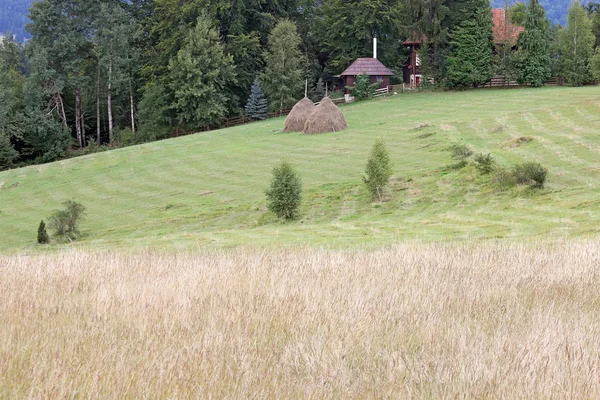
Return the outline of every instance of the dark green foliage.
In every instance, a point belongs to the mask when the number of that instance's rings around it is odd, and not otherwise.
[[[301,95],[304,84],[304,79],[302,79],[302,73],[304,60],[300,51],[299,47],[302,41],[297,31],[296,25],[287,19],[278,23],[269,36],[268,51],[263,55],[266,62],[266,70],[261,79],[272,111],[281,111],[293,106]]]
[[[190,32],[183,47],[169,64],[171,83],[170,87],[174,94],[174,102],[173,109],[177,112],[179,121],[193,128],[197,128],[220,124],[227,116],[229,100],[225,92],[226,87],[236,81],[236,76],[233,64],[233,59],[230,55],[226,55],[217,30],[213,25],[213,21],[207,15],[202,15],[198,19],[195,29]]]
[[[283,161],[273,169],[273,175],[270,187],[266,192],[268,205],[268,209],[274,213],[280,218],[288,220],[295,219],[298,215],[300,205],[302,198],[302,193],[301,181],[295,169],[288,163]]]
[[[467,159],[473,155],[473,151],[466,145],[462,144],[454,144],[450,147],[451,155],[452,159],[456,161],[462,162],[466,162]]]
[[[368,76],[364,72],[356,78],[355,86],[347,86],[347,88],[351,90],[354,97],[356,101],[360,101],[369,99],[373,98],[375,91],[379,86],[378,82],[371,84]]]
[[[513,24],[521,26],[525,23],[527,10],[527,4],[524,2],[517,2],[511,6],[508,10],[507,16],[510,22]]]
[[[170,130],[169,121],[169,106],[168,95],[164,87],[160,84],[150,83],[144,89],[143,95],[139,103],[138,110],[139,130],[138,134],[139,136],[138,143],[156,140],[166,138]]]
[[[561,58],[561,75],[565,77],[567,81],[575,86],[578,86],[591,81],[592,77],[590,69],[590,60],[593,55],[594,49],[595,37],[592,31],[592,23],[583,6],[577,2],[574,2],[569,10],[568,17],[568,26],[561,29],[558,33],[558,46],[560,50]]]
[[[366,176],[362,177],[364,182],[372,195],[373,199],[383,200],[384,189],[387,185],[392,174],[392,167],[391,160],[384,142],[378,139],[373,146],[365,169]]]
[[[18,158],[19,154],[14,148],[10,141],[9,137],[5,133],[0,132],[0,171],[11,168],[13,166],[13,162]]]
[[[485,85],[492,76],[493,59],[492,50],[493,39],[492,30],[493,24],[489,1],[476,1],[477,6],[471,14],[467,14],[465,18],[452,34],[450,55],[447,60],[448,76],[448,85],[453,88],[477,87]]]
[[[326,92],[326,88],[322,78],[319,78],[314,88],[312,89],[311,98],[314,102],[318,102],[325,97]]]
[[[257,120],[262,120],[266,118],[268,111],[268,105],[263,91],[261,87],[258,78],[256,78],[252,86],[250,96],[247,102],[245,109],[246,114],[251,118]]]
[[[600,79],[600,47],[596,48],[596,49],[594,54],[590,60],[590,69],[592,74],[595,79]]]
[[[238,115],[243,112],[244,102],[251,93],[251,88],[256,78],[257,72],[263,69],[262,49],[257,32],[252,32],[248,34],[233,35],[228,37],[227,51],[232,55],[238,82],[229,84],[227,88],[230,99],[230,110],[232,114]]]
[[[62,210],[55,210],[49,219],[49,227],[54,230],[55,237],[59,240],[64,241],[73,241],[78,239],[81,235],[79,229],[79,224],[84,217],[86,208],[81,204],[73,200],[69,200],[63,203],[65,208]]]
[[[547,177],[548,171],[541,164],[534,162],[526,162],[526,163],[515,165],[513,172],[516,183],[521,184],[528,185],[534,188],[543,188]]]
[[[358,57],[372,57],[372,42],[374,37],[379,39],[379,45],[378,57],[387,67],[401,66],[405,58],[404,53],[407,49],[401,45],[410,31],[402,28],[414,22],[409,20],[412,16],[410,11],[406,7],[406,1],[392,0],[383,1],[379,0],[365,0],[348,2],[347,0],[329,0],[323,2],[322,11],[323,15],[322,28],[323,33],[320,40],[327,51],[329,59],[327,65],[328,71],[333,74],[339,74],[351,64]],[[415,10],[415,15],[419,11]]]
[[[520,73],[519,81],[525,84],[529,84],[535,87],[541,86],[550,76],[551,68],[551,62],[549,44],[550,27],[543,8],[537,0],[530,0],[529,4],[527,8],[526,19],[524,25],[525,31],[520,34],[518,42],[518,66]]]
[[[38,227],[37,234],[37,242],[40,244],[45,244],[49,243],[50,239],[46,229],[46,225],[44,221],[42,220],[39,225]]]
[[[483,174],[489,174],[493,171],[495,163],[494,159],[490,153],[486,154],[481,153],[474,156],[473,160],[473,164],[475,168]]]
[[[124,147],[134,145],[138,143],[138,135],[134,135],[133,131],[128,127],[117,131],[114,140],[114,144],[119,147]]]
[[[35,158],[35,162],[51,162],[62,158],[66,155],[67,149],[72,140],[70,133],[60,122],[38,109],[31,109],[23,113],[16,114],[14,126],[14,135],[22,139],[26,146],[21,150],[23,155]]]

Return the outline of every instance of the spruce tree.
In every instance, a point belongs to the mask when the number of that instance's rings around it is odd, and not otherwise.
[[[46,225],[44,221],[42,220],[39,225],[38,227],[37,236],[37,242],[40,244],[45,244],[49,243],[49,236],[46,229]]]
[[[383,191],[386,185],[387,185],[392,174],[392,168],[391,161],[384,142],[378,139],[373,146],[366,167],[366,176],[363,177],[363,181],[369,190],[373,198],[383,199]]]
[[[251,118],[257,120],[262,120],[266,118],[268,110],[268,104],[263,91],[260,85],[258,78],[256,78],[251,88],[251,92],[246,105],[245,110],[246,114]]]
[[[270,187],[266,192],[268,204],[268,209],[274,213],[280,218],[288,220],[296,219],[302,199],[301,192],[301,181],[295,169],[288,163],[284,161],[273,169],[273,175]]]
[[[560,30],[558,36],[559,45],[561,56],[561,72],[568,82],[576,86],[586,83],[591,81],[590,62],[594,49],[595,37],[592,31],[592,22],[582,5],[578,2],[573,2],[568,14],[568,25]]]
[[[524,26],[525,30],[520,34],[518,42],[519,52],[518,56],[519,60],[519,72],[520,76],[519,81],[525,84],[529,84],[535,87],[541,87],[544,81],[550,77],[550,67],[551,63],[548,38],[550,31],[549,22],[546,16],[544,8],[540,5],[538,0],[531,0],[527,8]]]
[[[323,78],[319,78],[315,86],[312,90],[312,97],[313,101],[317,102],[324,98],[326,93],[326,90],[325,85],[322,79]]]
[[[236,77],[232,57],[225,54],[224,46],[212,21],[207,15],[202,15],[198,18],[196,27],[190,33],[184,46],[170,62],[169,67],[171,82],[171,88],[174,94],[175,102],[173,106],[178,115],[179,120],[193,128],[205,127],[221,123],[226,116],[228,108],[228,98],[225,91],[227,85],[236,81]]]
[[[278,23],[272,31],[269,37],[268,49],[264,57],[266,61],[267,67],[262,79],[269,102],[272,110],[280,112],[285,109],[293,106],[303,91],[304,81],[302,78],[302,55],[299,49],[302,40],[297,32],[296,25],[287,19]]]
[[[485,85],[492,76],[493,58],[492,50],[493,44],[493,23],[489,1],[479,0],[470,13],[464,13],[464,19],[452,34],[451,48],[450,55],[447,61],[448,65],[448,86],[455,88],[476,87]]]

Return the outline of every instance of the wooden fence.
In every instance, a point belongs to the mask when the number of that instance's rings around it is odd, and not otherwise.
[[[390,91],[390,87],[388,85],[387,87],[380,89],[375,90],[374,97],[386,96],[389,95]]]

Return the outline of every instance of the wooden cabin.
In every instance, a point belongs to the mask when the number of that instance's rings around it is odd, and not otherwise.
[[[380,83],[379,88],[384,88],[390,86],[390,77],[394,74],[392,70],[388,68],[376,58],[358,58],[339,76],[343,81],[345,87],[354,85],[356,81],[356,77],[364,73],[368,74],[370,83]],[[350,90],[346,88],[345,90],[345,94],[350,94]]]
[[[415,34],[412,38],[406,40],[403,45],[409,47],[409,58],[404,62],[403,73],[404,82],[412,88],[418,87],[424,79],[421,72],[421,66],[420,51],[424,43],[428,43],[427,36],[423,35],[419,36]],[[495,46],[503,45],[511,42],[515,47],[519,34],[524,31],[523,27],[512,24],[508,19],[504,9],[499,8],[497,9],[492,9],[493,25],[493,34]]]

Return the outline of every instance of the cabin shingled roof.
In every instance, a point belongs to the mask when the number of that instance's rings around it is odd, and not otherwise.
[[[391,76],[394,74],[392,70],[388,68],[377,59],[373,58],[359,58],[353,62],[340,76],[356,76],[360,75],[364,72],[370,76]]]

